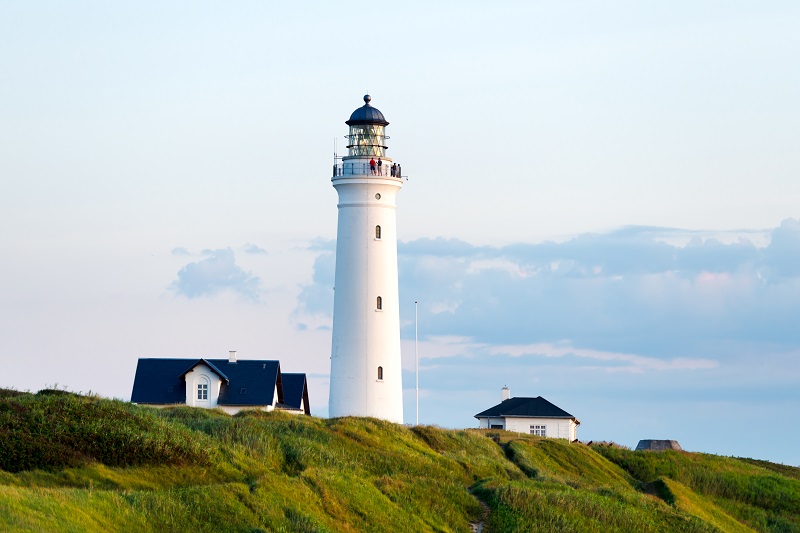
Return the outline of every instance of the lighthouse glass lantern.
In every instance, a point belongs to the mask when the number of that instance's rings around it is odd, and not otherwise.
[[[346,123],[349,127],[348,142],[348,156],[386,157],[386,150],[385,139],[389,139],[385,134],[385,128],[388,124],[381,112],[370,105],[371,97],[365,94],[364,99],[365,105],[354,112]]]

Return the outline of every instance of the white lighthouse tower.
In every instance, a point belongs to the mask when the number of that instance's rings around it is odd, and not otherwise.
[[[370,105],[371,96],[365,95],[365,105],[355,110],[346,123],[349,127],[348,153],[334,169],[332,183],[338,194],[338,221],[330,384],[329,413],[331,417],[352,416],[375,417],[398,423],[403,422],[396,227],[396,196],[402,185],[399,169],[386,154],[385,127],[389,124],[380,111]]]

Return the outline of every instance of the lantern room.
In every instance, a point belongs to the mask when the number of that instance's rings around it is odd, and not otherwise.
[[[385,134],[385,127],[389,124],[381,112],[370,105],[371,97],[365,94],[364,99],[365,105],[357,109],[352,113],[350,118],[346,123],[349,127],[348,142],[347,147],[349,151],[346,158],[357,157],[376,157],[385,158],[387,147],[384,142],[389,138]]]

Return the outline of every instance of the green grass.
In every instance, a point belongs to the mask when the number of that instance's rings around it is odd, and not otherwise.
[[[500,484],[489,483],[483,493],[493,509],[489,523],[493,531],[551,531],[568,532],[581,531],[652,532],[706,532],[717,531],[713,526],[688,513],[684,513],[656,499],[632,490],[617,490],[600,488],[592,490],[574,488],[563,484],[545,481],[525,481]]]
[[[676,481],[719,507],[732,517],[752,528],[763,531],[800,531],[800,478],[797,474],[800,469],[758,461],[676,451],[650,452],[624,450],[599,447],[595,449],[608,459],[622,468],[638,481],[648,483],[662,478]]]
[[[594,488],[603,486],[617,488],[630,486],[630,478],[622,469],[611,463],[588,447],[577,443],[569,444],[561,440],[529,437],[510,442],[507,446],[507,455],[529,476],[535,479],[554,481],[577,488],[581,487]]]
[[[29,394],[0,396],[0,465],[0,469],[12,472],[34,469],[75,466],[95,461],[111,466],[154,464],[196,464],[209,462],[212,447],[202,438],[195,433],[168,423],[151,411],[139,409],[128,403],[53,391],[43,391],[36,395]]]
[[[675,506],[680,509],[700,518],[704,521],[716,527],[722,531],[734,533],[740,532],[744,533],[753,531],[754,530],[739,522],[732,517],[708,499],[697,494],[687,487],[676,481],[669,479],[664,479],[662,482],[671,495]]]
[[[645,453],[493,431],[444,429],[428,426],[410,428],[377,420],[360,418],[322,419],[284,413],[245,412],[233,417],[218,411],[179,407],[158,410],[116,401],[52,391],[34,394],[0,390],[0,531],[189,531],[469,531],[469,523],[485,519],[485,531],[798,531],[797,469],[763,462],[684,453]],[[486,517],[480,503],[490,506]]]

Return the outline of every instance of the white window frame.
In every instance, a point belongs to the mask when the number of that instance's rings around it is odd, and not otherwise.
[[[530,425],[530,434],[537,436],[545,437],[547,436],[546,431],[546,425],[542,425],[536,424],[534,425]]]

